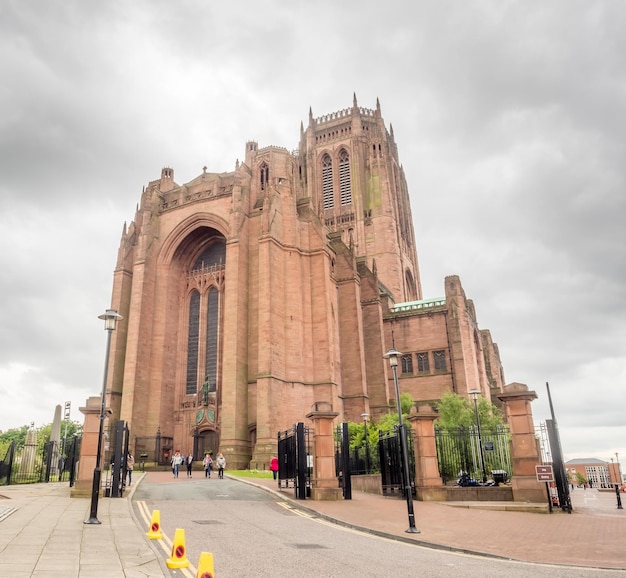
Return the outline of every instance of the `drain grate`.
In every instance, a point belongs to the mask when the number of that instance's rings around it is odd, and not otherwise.
[[[192,522],[196,524],[203,525],[223,524],[224,523],[219,520],[193,520]]]
[[[319,544],[304,543],[302,544],[291,544],[289,545],[297,549],[327,549],[327,547]]]

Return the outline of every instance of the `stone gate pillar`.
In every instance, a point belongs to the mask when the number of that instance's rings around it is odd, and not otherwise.
[[[99,423],[101,404],[101,397],[95,396],[87,399],[85,407],[80,407],[79,410],[84,416],[83,428],[78,467],[75,483],[71,490],[71,497],[90,497],[92,493],[92,488],[93,476],[96,463],[98,438],[99,434]]]
[[[332,404],[325,402],[318,402],[313,404],[312,411],[305,416],[313,422],[314,434],[314,458],[313,473],[314,477],[311,492],[311,498],[315,500],[337,500],[342,499],[342,490],[338,486],[335,470],[334,441],[334,419],[340,414],[332,411]]]
[[[413,434],[415,459],[415,481],[417,497],[421,501],[438,500],[445,500],[445,494],[443,494],[443,482],[439,473],[434,426],[434,422],[438,415],[436,411],[429,405],[421,405],[417,408],[413,407],[407,419],[410,422]]]
[[[511,481],[514,501],[543,503],[547,501],[547,497],[544,484],[537,481],[535,466],[542,463],[536,438],[532,415],[531,402],[538,397],[536,392],[528,389],[525,384],[513,383],[503,387],[503,393],[497,396],[504,404],[512,438],[511,448],[512,468],[512,477]]]

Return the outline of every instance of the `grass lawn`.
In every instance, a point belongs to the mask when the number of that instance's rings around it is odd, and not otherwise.
[[[273,477],[271,471],[257,470],[227,470],[228,474],[239,477],[254,478],[265,478],[270,479]]]

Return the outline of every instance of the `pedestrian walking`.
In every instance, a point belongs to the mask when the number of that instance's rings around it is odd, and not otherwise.
[[[174,478],[178,478],[179,471],[180,465],[185,461],[181,454],[179,450],[176,450],[171,460],[172,470]]]
[[[205,477],[209,478],[211,477],[211,473],[213,466],[213,461],[211,456],[210,453],[206,453],[203,460],[203,466],[205,473]]]
[[[187,471],[187,477],[190,478],[192,477],[192,469],[193,455],[190,451],[186,459]]]
[[[277,457],[273,457],[271,458],[270,467],[270,471],[271,469],[273,475],[273,479],[276,480],[277,478],[278,471],[279,467],[278,459]]]
[[[132,482],[132,474],[134,466],[135,460],[131,452],[130,451],[127,455],[126,462],[126,467],[128,478],[128,486],[130,486]]]
[[[226,466],[226,460],[222,453],[220,452],[217,459],[218,473],[218,477],[219,479],[223,479],[224,470]]]

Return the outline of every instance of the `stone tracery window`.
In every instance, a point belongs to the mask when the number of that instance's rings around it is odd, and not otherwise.
[[[413,361],[412,354],[404,354],[401,359],[401,374],[413,374]]]
[[[211,241],[191,265],[188,275],[188,290],[187,299],[188,315],[187,319],[186,366],[184,377],[184,395],[196,395],[204,382],[208,380],[209,393],[216,391],[218,379],[219,340],[220,330],[220,294],[223,281],[223,271],[226,249],[225,243],[223,239]]]
[[[345,149],[341,149],[339,156],[339,173],[341,206],[344,206],[352,204],[351,188],[350,161],[348,153]]]
[[[269,181],[269,169],[268,165],[264,162],[263,162],[260,168],[260,184],[261,190],[265,190],[267,188]]]
[[[441,350],[433,352],[434,362],[435,371],[446,371],[447,369],[445,351]]]
[[[332,166],[332,161],[329,155],[326,153],[322,159],[322,183],[323,205],[324,210],[333,209],[334,205],[333,175]]]
[[[209,384],[209,392],[213,392],[216,390],[217,374],[218,340],[218,325],[219,293],[215,287],[210,287],[207,298],[207,312],[205,368],[204,374]]]
[[[185,391],[186,395],[193,395],[197,393],[198,375],[198,361],[199,339],[200,301],[200,293],[195,290],[190,294],[189,305],[188,343],[187,350],[187,365],[186,386]]]
[[[429,360],[429,356],[427,352],[421,352],[417,354],[418,368],[418,373],[430,373]]]

